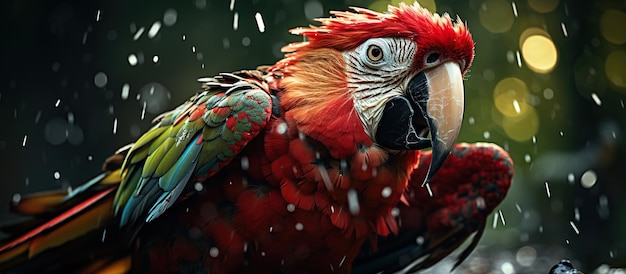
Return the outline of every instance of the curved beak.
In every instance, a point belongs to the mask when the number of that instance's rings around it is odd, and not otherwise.
[[[464,104],[464,91],[462,75],[459,64],[455,62],[447,62],[435,67],[418,73],[409,81],[406,97],[402,96],[395,97],[386,103],[376,135],[376,139],[379,144],[390,149],[403,150],[414,150],[432,147],[432,160],[424,184],[428,182],[441,166],[447,157],[458,136],[463,118]],[[421,115],[415,115],[415,112],[421,112]],[[426,138],[430,131],[430,139]]]

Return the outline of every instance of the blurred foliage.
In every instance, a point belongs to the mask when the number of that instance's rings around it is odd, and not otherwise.
[[[511,267],[519,273],[544,272],[562,257],[567,256],[577,262],[578,268],[591,270],[601,264],[626,265],[626,241],[622,239],[626,226],[626,203],[621,202],[626,191],[624,129],[626,125],[626,30],[621,26],[626,18],[626,4],[617,1],[501,0],[436,1],[424,0],[422,4],[432,10],[458,15],[468,24],[476,42],[476,58],[466,81],[466,112],[460,142],[496,142],[509,150],[516,164],[514,186],[490,225],[476,253],[488,256],[498,273],[510,273]],[[349,6],[363,6],[382,11],[397,0],[359,1],[297,1],[281,0],[222,1],[200,0],[170,1],[63,1],[13,0],[0,3],[0,69],[0,115],[7,125],[0,133],[0,165],[4,168],[0,200],[9,202],[21,193],[75,186],[97,173],[103,160],[115,150],[133,140],[150,127],[150,119],[185,100],[199,88],[197,78],[275,62],[282,57],[280,47],[303,38],[288,34],[287,29],[315,23],[314,17],[329,16],[329,10],[344,10]],[[480,274],[485,258],[472,256],[466,270]],[[541,254],[554,259],[539,267]],[[261,17],[265,28],[261,32],[254,16]],[[1,218],[8,219],[12,217],[2,210]]]

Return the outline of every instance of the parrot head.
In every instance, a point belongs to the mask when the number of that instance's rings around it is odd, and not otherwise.
[[[352,8],[355,12],[331,12],[335,17],[318,19],[322,26],[292,29],[292,33],[305,36],[307,41],[289,44],[282,50],[288,52],[287,56],[272,68],[284,70],[290,79],[284,79],[286,89],[284,108],[294,109],[301,105],[319,105],[319,108],[308,108],[299,119],[303,125],[316,125],[324,130],[342,130],[332,128],[337,119],[345,121],[340,126],[349,129],[344,132],[354,135],[353,140],[363,146],[374,145],[393,153],[432,147],[433,157],[425,183],[429,180],[446,159],[459,133],[463,115],[464,103],[463,77],[472,63],[474,52],[474,43],[468,30],[459,18],[453,20],[448,14],[440,15],[431,13],[416,3],[411,6],[401,3],[399,7],[390,6],[387,14],[360,8]],[[328,122],[322,117],[336,115],[335,109],[342,109],[346,107],[354,108],[341,118],[333,117],[333,122]],[[359,126],[352,126],[349,121],[358,121]],[[329,138],[328,143],[341,142],[336,139]]]

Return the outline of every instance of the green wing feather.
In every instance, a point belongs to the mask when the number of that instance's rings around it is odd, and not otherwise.
[[[114,200],[115,213],[120,219],[120,226],[140,221],[148,222],[157,218],[170,207],[187,188],[187,183],[195,178],[208,178],[216,173],[236,156],[246,144],[258,135],[264,128],[271,116],[272,102],[269,90],[262,80],[258,72],[252,73],[243,71],[237,74],[223,74],[212,79],[204,85],[205,89],[174,110],[159,116],[156,125],[137,140],[128,153],[122,168],[126,173]]]

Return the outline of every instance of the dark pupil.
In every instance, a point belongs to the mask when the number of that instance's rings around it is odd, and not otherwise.
[[[435,62],[439,59],[440,55],[439,53],[431,53],[427,58],[427,63],[431,63]]]
[[[373,49],[372,47],[370,54],[371,52],[372,57],[376,57],[375,58],[380,56],[381,52],[379,48],[374,47]]]

